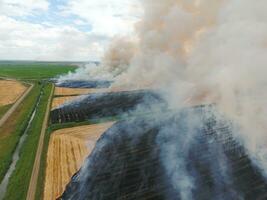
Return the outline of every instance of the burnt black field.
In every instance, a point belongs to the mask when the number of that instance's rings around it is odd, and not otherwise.
[[[160,118],[156,116],[129,120],[119,122],[102,135],[92,153],[87,159],[83,168],[74,175],[61,198],[65,200],[109,200],[113,199],[120,200],[146,200],[150,199],[157,200],[165,199],[169,200],[188,199],[206,200],[213,199],[235,200],[240,199],[266,199],[267,184],[258,169],[254,167],[242,145],[235,140],[231,123],[213,115],[207,115],[207,107],[197,107],[195,108],[173,113],[162,114]],[[188,188],[191,188],[190,196],[186,196]]]
[[[139,91],[121,92],[94,94],[83,96],[81,100],[72,103],[56,109],[51,112],[51,123],[55,124],[56,123],[81,122],[88,120],[94,119],[98,119],[107,117],[111,117],[130,114],[131,112],[135,111],[135,113],[139,112],[138,110],[143,113],[150,112],[155,109],[160,110],[167,110],[167,105],[164,99],[157,93],[152,91],[141,90]]]
[[[59,87],[77,88],[107,88],[111,86],[112,82],[112,81],[101,80],[87,81],[77,81],[71,80],[67,80],[63,82],[59,82],[55,84]]]

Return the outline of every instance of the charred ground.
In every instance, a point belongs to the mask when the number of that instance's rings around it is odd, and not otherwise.
[[[84,96],[79,100],[56,109],[51,112],[51,122],[54,124],[58,123],[79,122],[85,121],[91,119],[98,119],[108,117],[112,117],[125,114],[139,109],[142,113],[149,112],[152,107],[157,107],[158,110],[162,110],[167,109],[166,103],[162,97],[156,93],[152,91],[140,90],[141,91],[121,92],[114,92],[97,94],[93,94]]]
[[[98,142],[92,154],[87,158],[87,162],[82,168],[72,179],[61,198],[62,200],[69,199],[81,200],[90,199],[106,200],[111,199],[123,200],[134,199],[181,199],[186,196],[195,199],[263,199],[264,195],[267,190],[267,185],[259,170],[255,168],[246,153],[245,149],[234,138],[234,132],[230,123],[213,115],[206,115],[207,111],[207,107],[198,107],[173,113],[165,114],[159,118],[149,117],[119,122],[106,132]],[[197,125],[188,121],[198,121]],[[186,188],[192,189],[186,192]],[[192,178],[187,180],[186,176]]]
[[[59,82],[56,85],[59,87],[76,88],[108,88],[112,83],[112,81],[102,80],[97,80],[93,81],[87,80],[88,81],[76,80],[78,81],[70,80],[65,80],[67,81]]]

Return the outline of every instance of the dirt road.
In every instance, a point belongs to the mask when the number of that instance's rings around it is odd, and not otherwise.
[[[13,105],[3,116],[0,120],[0,128],[7,120],[17,108],[26,97],[32,89],[34,85],[32,84],[30,84],[30,86],[24,93]]]
[[[51,104],[51,100],[54,92],[54,86],[53,86],[46,109],[45,118],[43,122],[41,133],[39,140],[38,146],[37,150],[34,164],[33,168],[30,182],[27,195],[27,200],[34,200],[35,198],[36,189],[38,178],[40,166],[40,162],[43,149],[44,140],[47,126],[49,118],[50,108]]]

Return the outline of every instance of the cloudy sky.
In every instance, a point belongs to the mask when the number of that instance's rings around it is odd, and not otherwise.
[[[110,40],[117,34],[124,35],[133,33],[134,24],[140,17],[143,13],[137,0],[0,0],[0,60],[37,60],[78,61],[99,60]]]

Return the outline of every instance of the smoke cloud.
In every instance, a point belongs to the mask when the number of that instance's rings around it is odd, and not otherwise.
[[[116,77],[114,85],[122,84],[127,86],[136,85],[150,85],[161,89],[172,107],[182,107],[186,105],[215,103],[221,112],[240,125],[239,137],[249,151],[251,156],[261,169],[267,171],[267,135],[266,131],[267,113],[266,101],[267,81],[266,77],[267,53],[266,37],[267,33],[267,15],[265,11],[267,7],[267,3],[262,0],[256,2],[251,0],[198,0],[194,1],[182,0],[175,0],[159,1],[145,0],[143,4],[145,12],[144,17],[137,26],[137,30],[139,38],[138,50],[132,59],[128,70]]]
[[[126,71],[130,65],[130,61],[137,50],[136,41],[134,38],[120,37],[115,37],[108,48],[103,57],[100,65],[93,63],[88,64],[84,66],[79,67],[74,73],[70,73],[66,75],[59,78],[59,82],[63,82],[67,80],[108,80],[112,81],[115,77]]]
[[[266,77],[267,71],[267,2],[263,0],[254,1],[249,0],[143,0],[144,15],[141,21],[136,25],[137,39],[133,41],[126,38],[114,40],[109,49],[105,55],[101,66],[93,68],[86,72],[88,79],[98,77],[111,79],[115,81],[113,87],[119,86],[140,88],[149,86],[155,88],[159,88],[172,108],[179,108],[190,105],[215,103],[221,112],[240,126],[237,136],[245,146],[254,162],[267,175],[267,135],[266,131],[267,113],[266,99],[267,95],[267,81]],[[175,151],[169,148],[169,152]],[[172,160],[171,154],[168,160]],[[188,198],[186,194],[184,199]]]

